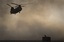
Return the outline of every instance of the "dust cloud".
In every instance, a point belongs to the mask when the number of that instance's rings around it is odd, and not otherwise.
[[[10,40],[8,39],[13,40],[11,39],[15,40],[13,39],[18,40],[41,40],[42,36],[44,36],[46,33],[47,36],[51,36],[52,38],[52,40],[63,40],[64,36],[64,0],[0,0],[0,40],[4,40],[2,39],[6,40]],[[5,4],[9,3],[10,5],[11,2],[19,4],[24,4],[24,7],[22,7],[22,11],[21,12],[16,14],[17,15],[13,14],[10,14],[9,10],[10,12],[10,7]]]

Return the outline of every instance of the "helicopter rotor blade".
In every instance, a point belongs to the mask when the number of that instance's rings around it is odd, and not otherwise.
[[[33,3],[29,3],[25,4],[19,4],[22,5],[26,5],[31,4]]]
[[[11,3],[11,4],[18,5],[24,5],[31,4],[33,3],[22,4]]]
[[[13,7],[11,5],[7,4],[8,6]]]
[[[23,6],[22,6],[20,7],[25,7]]]
[[[19,4],[13,3],[10,4],[18,5]]]

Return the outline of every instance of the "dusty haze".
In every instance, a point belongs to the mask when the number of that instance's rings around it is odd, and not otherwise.
[[[12,39],[15,40],[13,39],[18,40],[41,40],[42,36],[44,36],[46,33],[47,36],[51,36],[52,38],[52,40],[64,40],[64,0],[0,0],[0,40],[4,39],[5,40],[11,39],[10,40]],[[10,12],[10,7],[5,4],[13,2],[19,4],[25,4],[27,5],[23,5],[26,6],[22,8],[24,9],[19,13],[15,14],[17,15],[11,14],[10,14],[9,10]],[[26,4],[28,3],[30,3],[30,4]]]

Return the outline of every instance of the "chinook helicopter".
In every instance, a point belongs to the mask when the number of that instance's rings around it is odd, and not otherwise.
[[[19,14],[21,10],[22,12],[22,7],[25,7],[20,5],[19,5],[15,3],[10,3],[16,5],[15,8],[13,7],[9,4],[6,4],[11,7],[10,12],[11,14],[15,14],[19,12]]]

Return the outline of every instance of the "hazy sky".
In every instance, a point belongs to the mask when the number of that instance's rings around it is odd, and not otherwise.
[[[2,39],[6,40],[10,39],[11,41],[11,39],[22,40],[41,40],[42,36],[47,35],[47,36],[51,36],[52,38],[52,40],[64,40],[64,0],[0,0],[0,41]],[[24,4],[25,8],[24,6],[23,9],[20,13],[15,14],[17,15],[11,14],[10,13],[10,7],[5,4],[9,3],[10,4],[12,2],[19,4]]]

